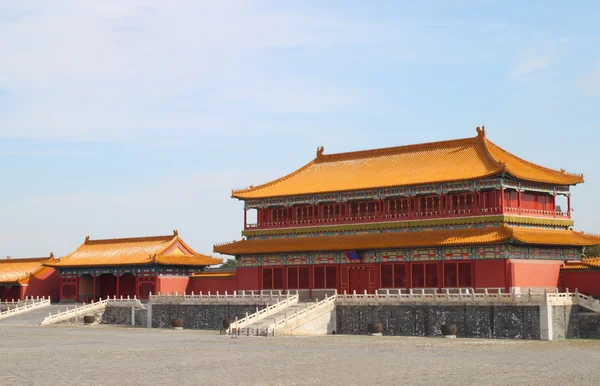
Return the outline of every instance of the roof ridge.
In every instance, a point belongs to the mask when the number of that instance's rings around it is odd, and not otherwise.
[[[346,159],[361,158],[361,156],[366,156],[381,153],[384,155],[392,153],[393,154],[406,150],[425,149],[436,147],[442,147],[454,144],[471,143],[478,139],[479,136],[447,140],[430,142],[397,146],[354,151],[328,154],[323,154],[315,159],[318,163],[328,162],[332,160],[337,160],[340,158]]]
[[[583,174],[573,173],[566,172],[564,169],[557,170],[539,165],[530,161],[528,161],[512,153],[497,145],[491,141],[484,137],[484,141],[487,149],[487,143],[492,145],[502,152],[507,154],[528,165],[543,171],[556,173],[569,175],[575,177],[580,177],[583,181]],[[505,163],[496,160],[496,162],[506,165]],[[506,170],[511,171],[507,167]]]
[[[47,260],[51,258],[52,257],[45,256],[47,257],[17,258],[12,257],[9,259],[6,258],[0,259],[0,264],[3,263],[7,263],[16,262],[20,263],[27,262],[42,262]]]
[[[87,237],[84,245],[109,244],[112,243],[138,242],[147,241],[168,241],[173,239],[178,236],[172,235],[166,235],[164,236],[154,236],[134,237],[122,238],[102,239],[92,240]]]

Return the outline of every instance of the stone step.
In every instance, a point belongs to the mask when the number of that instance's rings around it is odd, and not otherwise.
[[[254,329],[258,328],[259,329],[263,329],[273,328],[273,324],[275,319],[281,319],[286,315],[290,315],[296,312],[296,310],[300,310],[307,307],[309,303],[298,303],[289,306],[275,314],[272,315],[267,318],[252,324],[247,327]]]

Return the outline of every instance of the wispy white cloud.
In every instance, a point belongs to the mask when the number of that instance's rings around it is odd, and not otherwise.
[[[321,77],[300,77],[283,69],[273,75],[264,58],[273,50],[297,47],[320,49],[364,42],[370,38],[369,26],[330,15],[261,10],[260,1],[185,1],[174,3],[158,1],[111,1],[100,4],[73,0],[57,1],[46,0],[27,5],[17,2],[1,5],[0,10],[18,11],[21,16],[0,23],[0,36],[11,36],[11,39],[0,39],[0,50],[7,59],[0,61],[0,86],[6,95],[16,92],[27,96],[27,102],[0,115],[0,136],[122,140],[166,129],[181,136],[206,133],[217,130],[239,130],[243,124],[229,113],[221,111],[227,105],[235,104],[267,113],[312,112],[316,113],[355,109],[372,99],[367,91],[347,85],[341,86]]]
[[[508,79],[516,79],[527,75],[533,72],[550,66],[556,63],[557,59],[553,56],[549,54],[544,54],[535,49],[534,49],[523,52],[519,57],[517,64],[512,68],[508,75]]]

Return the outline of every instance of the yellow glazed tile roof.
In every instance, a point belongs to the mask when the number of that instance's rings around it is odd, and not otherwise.
[[[203,266],[222,263],[222,259],[218,259],[196,253],[182,241],[175,230],[174,235],[163,236],[117,239],[91,240],[87,236],[85,242],[71,254],[45,265],[57,267],[106,266],[140,265],[149,264]],[[183,253],[178,247],[173,252],[170,248],[177,243],[181,244],[189,253]]]
[[[457,246],[498,244],[507,241],[513,241],[525,244],[542,245],[586,246],[600,244],[600,237],[572,231],[560,231],[537,229],[513,228],[505,226],[498,227],[409,232],[398,232],[333,236],[287,238],[264,240],[257,239],[251,240],[243,240],[215,246],[214,251],[220,253],[230,255],[306,252],[379,249],[418,247]]]
[[[580,261],[565,261],[560,269],[565,270],[575,271],[580,270],[592,270],[600,268],[600,257],[592,257],[590,258],[584,258]]]
[[[583,182],[583,176],[570,174],[546,168],[530,163],[503,150],[486,139],[484,129],[477,128],[478,136],[471,138],[345,153],[325,155],[322,148],[318,151],[315,159],[295,172],[266,184],[233,191],[232,197],[243,199],[253,199],[308,194],[348,191],[469,180],[497,176],[505,173],[524,180],[561,185],[572,185]]]
[[[34,275],[43,269],[44,269],[43,263],[51,260],[53,258],[45,257],[40,258],[20,258],[0,259],[0,283],[20,283],[28,280],[30,275]]]
[[[202,272],[194,273],[189,277],[192,278],[205,278],[203,279],[212,278],[233,278],[237,275],[235,271],[222,271],[220,272]]]

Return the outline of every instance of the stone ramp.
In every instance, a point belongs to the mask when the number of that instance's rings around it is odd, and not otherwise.
[[[68,308],[71,309],[79,305],[73,303],[68,305],[62,304],[54,304],[41,308],[29,311],[28,312],[12,316],[5,319],[0,320],[0,325],[18,325],[35,326],[39,326],[42,321],[51,313],[55,313],[64,311]]]
[[[297,302],[280,307],[278,311],[262,319],[241,328],[237,328],[229,332],[238,335],[261,336],[288,335],[321,335],[331,333],[335,330],[335,304],[336,294],[320,301],[310,302]]]

